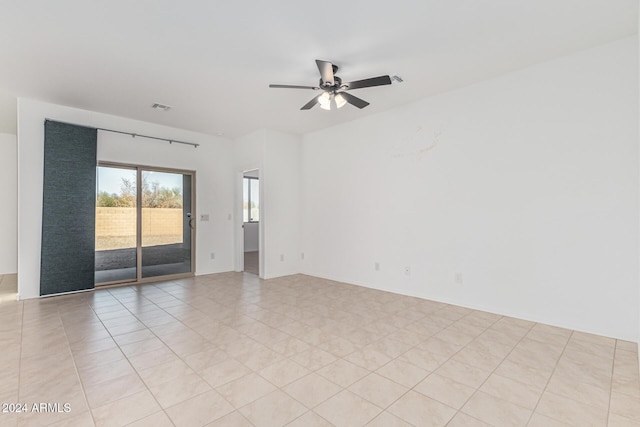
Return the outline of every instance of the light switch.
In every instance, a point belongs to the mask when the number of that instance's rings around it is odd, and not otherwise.
[[[201,214],[200,216],[200,220],[203,221],[209,221],[209,214]]]

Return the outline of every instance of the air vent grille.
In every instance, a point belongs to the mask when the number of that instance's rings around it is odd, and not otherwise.
[[[154,103],[151,108],[162,111],[167,111],[171,109],[171,107],[167,105],[156,103]]]

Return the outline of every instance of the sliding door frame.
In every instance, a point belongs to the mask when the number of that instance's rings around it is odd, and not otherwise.
[[[196,172],[192,170],[186,170],[170,168],[103,161],[98,161],[97,167],[109,167],[136,170],[136,276],[136,280],[123,280],[98,283],[94,284],[96,288],[100,287],[120,285],[140,284],[179,279],[194,277],[196,265],[196,225],[197,223],[195,214],[196,210]],[[191,176],[191,219],[194,225],[190,230],[191,236],[190,249],[191,253],[190,266],[191,271],[187,273],[183,273],[143,278],[142,271],[142,171],[161,172],[187,175]]]

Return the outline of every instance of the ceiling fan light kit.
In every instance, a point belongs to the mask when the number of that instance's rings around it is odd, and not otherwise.
[[[318,86],[283,85],[277,84],[269,84],[270,88],[306,89],[321,90],[324,92],[315,97],[301,108],[301,110],[309,110],[318,103],[323,110],[331,110],[332,106],[336,108],[341,108],[348,103],[361,109],[369,105],[369,103],[345,91],[376,86],[389,85],[392,83],[392,79],[387,75],[345,83],[342,83],[342,79],[335,74],[338,70],[338,66],[327,61],[319,60],[315,60],[321,76]]]

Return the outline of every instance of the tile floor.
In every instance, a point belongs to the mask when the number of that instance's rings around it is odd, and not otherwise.
[[[368,426],[625,426],[640,425],[640,391],[636,344],[429,301],[298,275],[263,282],[250,274],[226,273],[151,285],[120,287],[61,297],[0,303],[0,403],[60,403],[59,412],[0,413],[0,425],[123,426]],[[70,412],[64,412],[64,403],[70,404]]]

